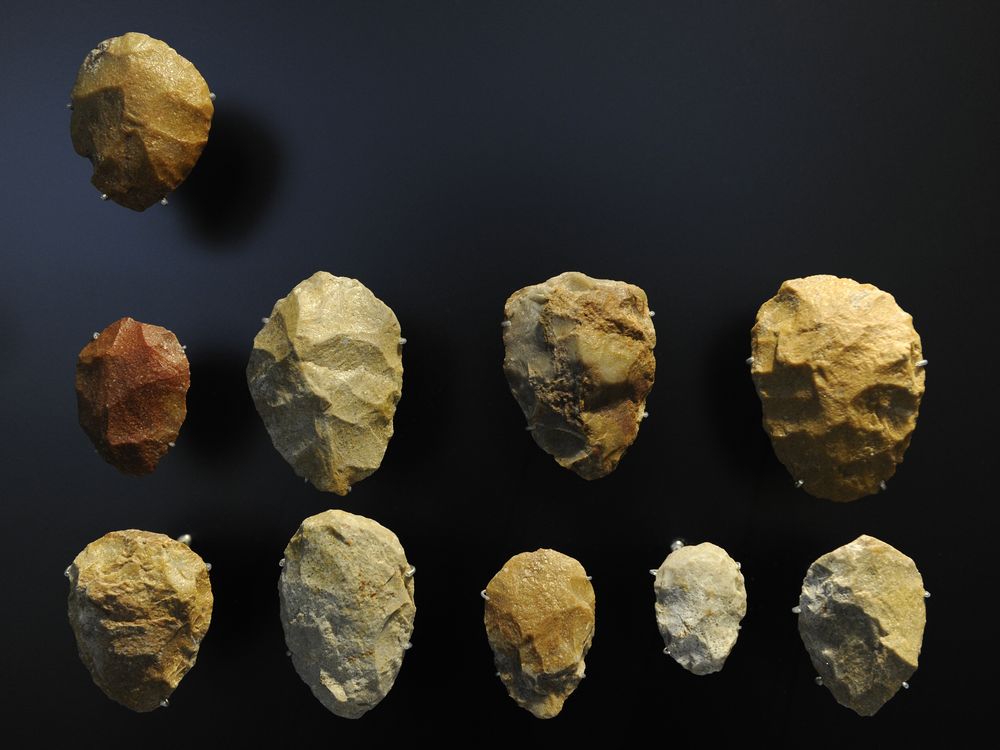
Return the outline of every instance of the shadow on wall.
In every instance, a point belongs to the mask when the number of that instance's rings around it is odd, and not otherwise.
[[[383,466],[390,467],[394,477],[405,478],[420,476],[441,457],[439,452],[452,450],[448,436],[461,433],[455,428],[460,419],[456,413],[457,385],[440,374],[454,371],[453,356],[447,345],[430,326],[404,323],[402,333],[413,341],[403,348],[403,391],[394,418],[394,434],[383,460]]]
[[[233,243],[247,236],[268,210],[282,175],[282,152],[274,133],[256,115],[220,100],[214,116],[208,142],[202,155],[189,177],[175,194],[177,203],[198,236],[206,241],[220,245]]]
[[[16,295],[5,290],[0,300],[0,320],[4,333],[5,356],[0,359],[0,375],[5,377],[13,373],[19,364],[24,364],[24,360],[17,355],[25,353],[22,348],[19,352],[20,336],[20,325],[14,314]]]
[[[753,320],[730,323],[726,328],[716,332],[702,363],[702,377],[700,381],[704,387],[702,394],[706,418],[712,425],[720,446],[727,454],[727,461],[742,473],[747,474],[770,449],[769,442],[761,425],[761,409],[746,359],[750,350],[750,330]]]
[[[222,468],[242,460],[246,444],[256,427],[262,429],[246,384],[245,371],[249,350],[241,352],[228,348],[209,348],[191,353],[191,386],[187,399],[188,414],[179,439],[191,449],[187,453],[194,461],[218,468]]]

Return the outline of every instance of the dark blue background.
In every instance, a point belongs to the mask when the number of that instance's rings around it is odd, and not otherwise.
[[[653,730],[664,745],[732,737],[810,746],[859,741],[882,733],[900,746],[943,728],[958,734],[983,719],[995,621],[990,619],[996,486],[996,284],[991,272],[1000,236],[1000,56],[994,3],[904,2],[561,3],[5,2],[0,9],[0,385],[2,389],[2,727],[23,745],[54,741],[248,746],[264,739],[343,747],[398,738],[562,742]],[[744,363],[756,309],[788,277],[831,272],[877,284],[912,313],[930,362],[924,405],[911,448],[887,492],[844,507],[795,491],[760,427],[760,408]],[[360,279],[396,311],[407,339],[403,396],[384,466],[345,499],[319,493],[296,478],[272,447],[247,394],[243,372],[254,334],[278,297],[319,268]],[[640,284],[656,310],[658,371],[641,434],[613,476],[589,484],[560,468],[532,443],[501,371],[501,307],[510,292],[569,269]],[[358,723],[335,718],[315,701],[285,658],[276,591],[279,557],[301,519],[335,505],[370,516],[396,531],[418,571],[415,642],[389,698]],[[66,618],[64,568],[87,543],[110,530],[132,527],[194,536],[196,549],[210,563],[217,607],[201,655],[165,710],[138,716],[105,699],[81,665]],[[100,40],[134,29],[162,38],[195,63],[219,97],[209,148],[169,205],[138,213],[98,200],[88,162],[72,152],[65,104],[82,58]],[[809,562],[862,533],[874,534],[915,558],[932,593],[921,665],[911,684],[872,719],[859,719],[816,686],[790,610]],[[495,677],[478,592],[510,555],[548,545],[579,558],[593,576],[598,600],[596,633],[585,680],[557,719],[542,723],[516,707]],[[187,346],[193,372],[188,417],[176,447],[150,478],[127,479],[98,458],[77,424],[73,380],[76,355],[94,331],[125,314],[171,328]],[[743,563],[751,604],[739,642],[721,675],[694,678],[661,653],[649,576],[676,537],[717,542]]]

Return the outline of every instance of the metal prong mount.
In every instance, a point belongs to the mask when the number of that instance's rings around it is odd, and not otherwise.
[[[411,649],[413,644],[412,643],[408,641],[402,647],[404,651],[407,651]]]
[[[183,533],[176,538],[176,542],[177,541],[181,543],[190,547],[192,543],[192,538],[191,534],[187,533]]]
[[[72,111],[73,109],[73,104],[72,102],[68,102],[66,105],[66,109]]]
[[[923,595],[925,599],[929,599],[931,597],[931,593],[930,592],[925,590]]]
[[[649,317],[655,317],[656,314],[654,310],[649,310]]]
[[[400,337],[399,342],[400,345],[404,345],[407,343],[407,339],[404,337]]]
[[[918,360],[915,364],[916,367],[920,367],[922,368],[927,366],[928,364],[928,360],[926,359],[920,359],[922,360]]]
[[[907,691],[910,687],[909,683],[906,681],[901,682],[901,687]]]
[[[801,608],[798,604],[791,609],[792,614],[800,614],[801,612]]]
[[[404,575],[407,578],[411,578],[415,575],[416,567],[411,565],[405,572]]]
[[[214,92],[210,92],[209,95],[210,100],[214,102],[216,99],[217,98],[215,93]]]
[[[887,487],[887,483],[883,480],[879,482],[879,487],[881,491],[886,491]]]
[[[212,564],[210,563],[205,563],[207,572],[212,570]]]
[[[586,578],[588,581],[592,581],[593,579],[594,578],[590,575],[587,575]]]
[[[749,357],[745,360],[745,364],[752,367],[754,360],[753,356]]]
[[[68,565],[64,571],[64,576],[68,578],[72,577],[71,576],[71,569],[72,565],[69,566]]]
[[[804,481],[800,479],[796,480],[795,479],[794,486],[797,489],[801,488],[804,484]]]
[[[265,325],[269,322],[270,318],[268,317],[262,317],[261,319],[261,323]]]
[[[501,327],[504,328],[508,328],[511,326],[511,322],[509,320],[505,320],[501,322]]]
[[[285,558],[281,558],[278,563],[279,567],[280,568],[284,568],[286,563],[286,562]]]
[[[172,448],[176,447],[176,443],[172,441],[168,442],[168,448]]]
[[[822,686],[823,684],[823,680],[822,676],[816,676],[814,679],[815,684],[818,686]]]
[[[648,411],[644,411],[640,416],[640,420],[644,420],[646,419],[650,416]]]
[[[670,546],[671,551],[675,552],[685,546],[685,543],[683,539],[678,538],[673,541]]]
[[[485,589],[480,592],[480,596],[485,600],[488,601],[490,600]]]
[[[349,485],[346,489],[345,494],[349,494],[352,490],[352,486]]]
[[[105,193],[100,194],[100,200],[105,201],[109,200],[109,195]]]
[[[533,431],[536,429],[536,425],[529,425],[525,427],[525,431]]]
[[[667,647],[666,646],[663,650],[663,654],[668,655],[672,654],[671,653],[670,649]]]
[[[655,577],[657,575],[658,571],[657,569],[649,569],[649,573],[653,576]]]
[[[92,335],[92,340],[96,340],[98,339],[100,334],[97,332],[93,332]]]
[[[169,203],[168,199],[165,195],[160,201],[161,206],[167,206]]]
[[[738,561],[735,562],[737,569],[737,570],[741,570],[741,563]]]
[[[170,706],[168,698],[164,698],[159,703],[160,707],[166,708]]]

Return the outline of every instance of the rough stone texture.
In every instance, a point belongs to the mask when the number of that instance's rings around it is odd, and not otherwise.
[[[111,532],[86,546],[67,569],[70,584],[68,614],[82,660],[90,671],[95,683],[112,699],[137,712],[152,711],[166,701],[189,670],[194,666],[201,642],[209,627],[214,602],[206,563],[187,546],[164,535],[134,529]]]
[[[101,456],[125,474],[143,475],[151,472],[176,439],[186,416],[186,396],[190,383],[188,360],[175,335],[167,329],[125,317],[111,324],[80,351],[76,371],[76,387],[79,421]]]
[[[560,712],[565,701],[576,688],[585,674],[585,657],[591,645],[595,627],[595,597],[593,588],[582,565],[574,559],[551,549],[540,549],[534,552],[514,555],[494,577],[486,588],[485,625],[499,675],[509,694],[521,706],[539,718],[552,718]]]
[[[92,183],[103,193],[119,204],[140,212],[159,201],[183,182],[197,161],[207,141],[214,109],[208,86],[196,68],[165,43],[140,33],[131,32],[102,42],[87,55],[79,71],[72,93],[71,136],[75,152],[90,159],[94,168]]]
[[[777,295],[760,307],[752,334],[752,375],[763,406],[763,423],[779,459],[806,491],[817,497],[840,501],[851,501],[878,491],[882,482],[890,478],[910,442],[924,388],[924,368],[915,364],[922,359],[920,338],[913,327],[911,316],[899,308],[892,296],[871,285],[824,275],[784,281]]]
[[[812,661],[823,681],[839,703],[864,716],[874,715],[913,674],[917,667],[926,619],[923,580],[913,561],[891,546],[875,538],[863,535],[851,543],[822,556],[811,565],[804,580],[800,599],[799,632]]]
[[[506,301],[503,339],[505,346],[504,371],[511,389],[525,415],[534,440],[560,464],[588,480],[603,477],[614,470],[625,451],[635,440],[655,374],[655,333],[645,294],[639,287],[619,281],[593,279],[581,273],[567,272],[541,283],[518,290]]]
[[[379,703],[391,690],[402,664],[403,654],[409,646],[415,613],[413,571],[395,534],[370,519],[335,509],[305,519],[287,546],[279,584],[281,618],[287,643],[297,673],[327,709],[341,717],[358,718]]]
[[[656,596],[655,612],[658,625],[666,647],[675,661],[694,674],[703,675],[720,671],[737,640],[741,621],[746,614],[747,598],[743,577],[737,563],[721,548],[709,542],[678,549],[669,554],[656,573],[654,588]]]
[[[297,474],[311,481],[318,489],[345,495],[354,483],[372,474],[379,466],[393,432],[393,418],[402,390],[402,346],[399,323],[391,310],[360,282],[318,271],[277,302],[269,318],[255,339],[246,374],[251,394],[277,451],[291,464]]]

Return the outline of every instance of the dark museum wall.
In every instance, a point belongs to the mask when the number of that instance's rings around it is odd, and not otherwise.
[[[975,612],[993,597],[996,444],[995,254],[1000,243],[1000,11],[994,3],[891,2],[545,3],[443,2],[6,2],[0,8],[0,341],[3,614],[0,618],[0,707],[10,747],[232,744],[428,741],[557,743],[653,731],[664,744],[758,740],[776,745],[911,744],[945,727],[954,741],[986,720],[992,620]],[[793,487],[760,426],[760,406],[745,364],[755,312],[785,278],[828,272],[878,285],[912,314],[928,360],[927,391],[911,447],[886,492],[845,506],[815,499]],[[343,499],[303,485],[272,447],[243,381],[252,339],[276,299],[318,269],[359,279],[395,310],[407,341],[396,431],[380,470]],[[589,483],[560,468],[532,442],[501,370],[503,302],[512,291],[566,270],[640,284],[657,314],[657,377],[639,437],[611,477]],[[283,547],[302,519],[333,506],[369,516],[397,532],[417,572],[414,643],[390,696],[358,722],[336,718],[313,698],[285,656],[276,586]],[[198,661],[164,710],[136,715],[104,698],[80,662],[67,620],[65,567],[90,540],[125,527],[194,536],[194,547],[212,566],[215,613]],[[82,57],[100,41],[134,29],[165,40],[197,66],[219,98],[208,148],[169,206],[138,213],[98,200],[89,163],[72,152],[65,105]],[[875,718],[860,719],[817,686],[791,611],[809,563],[865,532],[914,557],[932,594],[920,669]],[[558,718],[542,723],[514,705],[495,676],[479,592],[508,556],[545,546],[573,555],[592,573],[597,599],[596,633],[585,679]],[[147,479],[126,478],[99,459],[76,421],[75,358],[92,333],[125,314],[168,327],[187,345],[192,371],[188,419],[173,450]],[[721,674],[695,678],[661,653],[650,576],[676,538],[719,543],[743,564],[750,602],[740,639]]]

